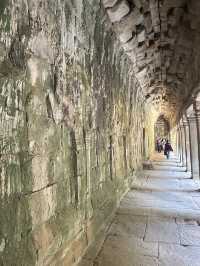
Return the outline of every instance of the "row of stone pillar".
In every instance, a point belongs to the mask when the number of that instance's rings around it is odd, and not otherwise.
[[[177,148],[176,146],[177,153],[179,157],[180,163],[182,166],[186,167],[186,170],[191,172],[191,175],[193,179],[200,179],[200,104],[196,102],[194,104],[189,107],[185,114],[180,121],[177,128]]]

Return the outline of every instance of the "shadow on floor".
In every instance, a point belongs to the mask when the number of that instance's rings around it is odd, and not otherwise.
[[[163,160],[158,156],[154,155],[154,159],[153,164],[156,170],[145,170],[142,178],[138,178],[132,186],[132,190],[129,191],[123,199],[117,211],[115,218],[106,234],[105,240],[103,245],[96,248],[97,254],[91,255],[92,251],[88,252],[81,265],[94,266],[200,266],[200,191],[200,183],[191,179],[191,174],[183,171],[180,166],[174,167],[173,162],[178,160],[173,157],[170,161]],[[164,165],[159,165],[159,170],[157,164],[161,162]],[[98,247],[98,242],[94,244]]]

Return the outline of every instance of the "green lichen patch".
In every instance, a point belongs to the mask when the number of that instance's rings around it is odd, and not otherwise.
[[[8,4],[8,0],[1,0],[0,5],[0,17],[2,15],[5,9],[7,4]]]

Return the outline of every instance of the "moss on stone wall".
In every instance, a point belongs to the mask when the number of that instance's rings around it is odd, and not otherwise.
[[[8,3],[8,1],[6,0],[2,0],[0,4],[0,16],[3,14],[4,10],[6,7]]]
[[[115,208],[118,201],[130,185],[136,171],[141,167],[142,151],[143,108],[139,96],[139,87],[132,73],[132,65],[121,50],[119,44],[107,25],[104,11],[99,5],[99,1],[85,1],[62,2],[50,1],[45,6],[39,1],[30,1],[28,11],[20,1],[17,5],[8,6],[12,11],[11,22],[16,22],[20,29],[26,29],[18,40],[18,47],[23,47],[23,53],[12,52],[11,72],[4,80],[0,90],[0,106],[2,113],[0,121],[2,136],[9,136],[7,151],[14,153],[7,158],[1,168],[2,212],[4,219],[1,223],[6,223],[0,235],[0,246],[6,238],[5,247],[0,253],[1,259],[9,265],[31,265],[71,265],[78,260],[82,253]],[[8,35],[6,51],[10,51],[9,42],[11,45],[16,37],[17,25]],[[66,249],[75,242],[76,248]],[[17,68],[21,75],[14,75]],[[13,224],[7,223],[8,218],[12,220]],[[6,29],[0,33],[5,37]],[[20,241],[16,241],[20,232]]]

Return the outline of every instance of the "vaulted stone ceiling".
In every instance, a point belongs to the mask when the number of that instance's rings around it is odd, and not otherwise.
[[[146,99],[159,107],[160,111],[169,116],[179,113],[192,94],[192,92],[198,84],[200,76],[200,8],[200,0],[117,0],[102,0],[106,9],[113,28],[119,38],[124,49],[133,62],[136,76],[140,84]]]

